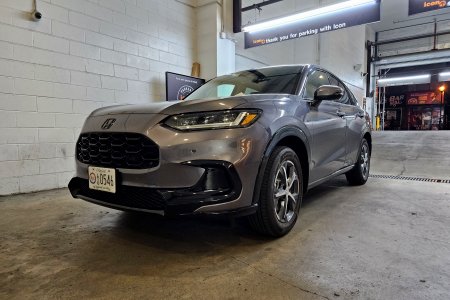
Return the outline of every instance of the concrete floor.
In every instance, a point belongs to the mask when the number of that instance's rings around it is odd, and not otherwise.
[[[450,299],[450,184],[371,178],[364,187],[348,187],[344,177],[340,177],[309,192],[304,201],[299,222],[290,234],[278,240],[270,240],[256,235],[240,222],[232,226],[226,221],[202,219],[166,220],[158,217],[135,215],[111,210],[71,198],[66,189],[0,198],[0,299],[81,298],[121,299],[126,298],[165,299],[236,299],[241,298],[264,299]],[[374,160],[372,173],[429,177],[433,178],[449,176],[450,133],[421,133],[420,138],[411,141],[408,133],[375,133]],[[420,169],[418,160],[423,159],[425,166]],[[382,156],[388,157],[389,163],[383,161]]]

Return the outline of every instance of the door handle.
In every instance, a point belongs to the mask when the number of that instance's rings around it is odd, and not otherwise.
[[[340,117],[342,118],[346,116],[346,113],[342,112],[341,110],[337,110],[336,114]]]

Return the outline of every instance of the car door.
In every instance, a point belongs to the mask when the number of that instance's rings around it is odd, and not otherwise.
[[[346,142],[346,156],[345,165],[352,165],[356,163],[361,141],[363,130],[366,124],[365,113],[363,109],[358,106],[357,101],[353,94],[351,92],[344,84],[340,83],[340,86],[344,88],[344,98],[345,102],[342,102],[341,110],[347,123]]]
[[[346,155],[345,141],[346,137],[346,121],[341,114],[341,105],[338,101],[324,100],[315,105],[311,105],[310,110],[305,119],[305,123],[312,134],[310,184],[320,180],[342,168],[343,168]],[[313,100],[315,90],[321,86],[330,84],[327,73],[320,70],[315,70],[310,73],[307,78],[302,93],[303,98],[309,100]]]

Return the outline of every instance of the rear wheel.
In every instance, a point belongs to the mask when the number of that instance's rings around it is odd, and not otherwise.
[[[264,172],[257,212],[253,215],[249,217],[250,224],[258,232],[275,237],[279,237],[288,233],[296,223],[302,199],[302,171],[300,162],[296,154],[291,148],[282,146],[275,149],[269,158],[268,163]]]
[[[369,176],[370,166],[370,159],[371,155],[369,146],[367,140],[364,138],[361,142],[358,160],[354,166],[350,171],[345,174],[348,181],[350,185],[362,185],[366,183]]]

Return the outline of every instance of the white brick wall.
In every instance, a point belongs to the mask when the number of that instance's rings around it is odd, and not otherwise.
[[[0,0],[0,195],[35,191],[66,186],[74,171],[74,145],[85,117],[94,109],[105,106],[128,103],[147,103],[164,99],[164,71],[188,74],[196,58],[195,23],[195,10],[190,6],[195,1],[187,1],[187,6],[175,0],[38,0],[39,9],[44,15],[40,22],[31,22],[26,15],[33,9],[33,0]]]

